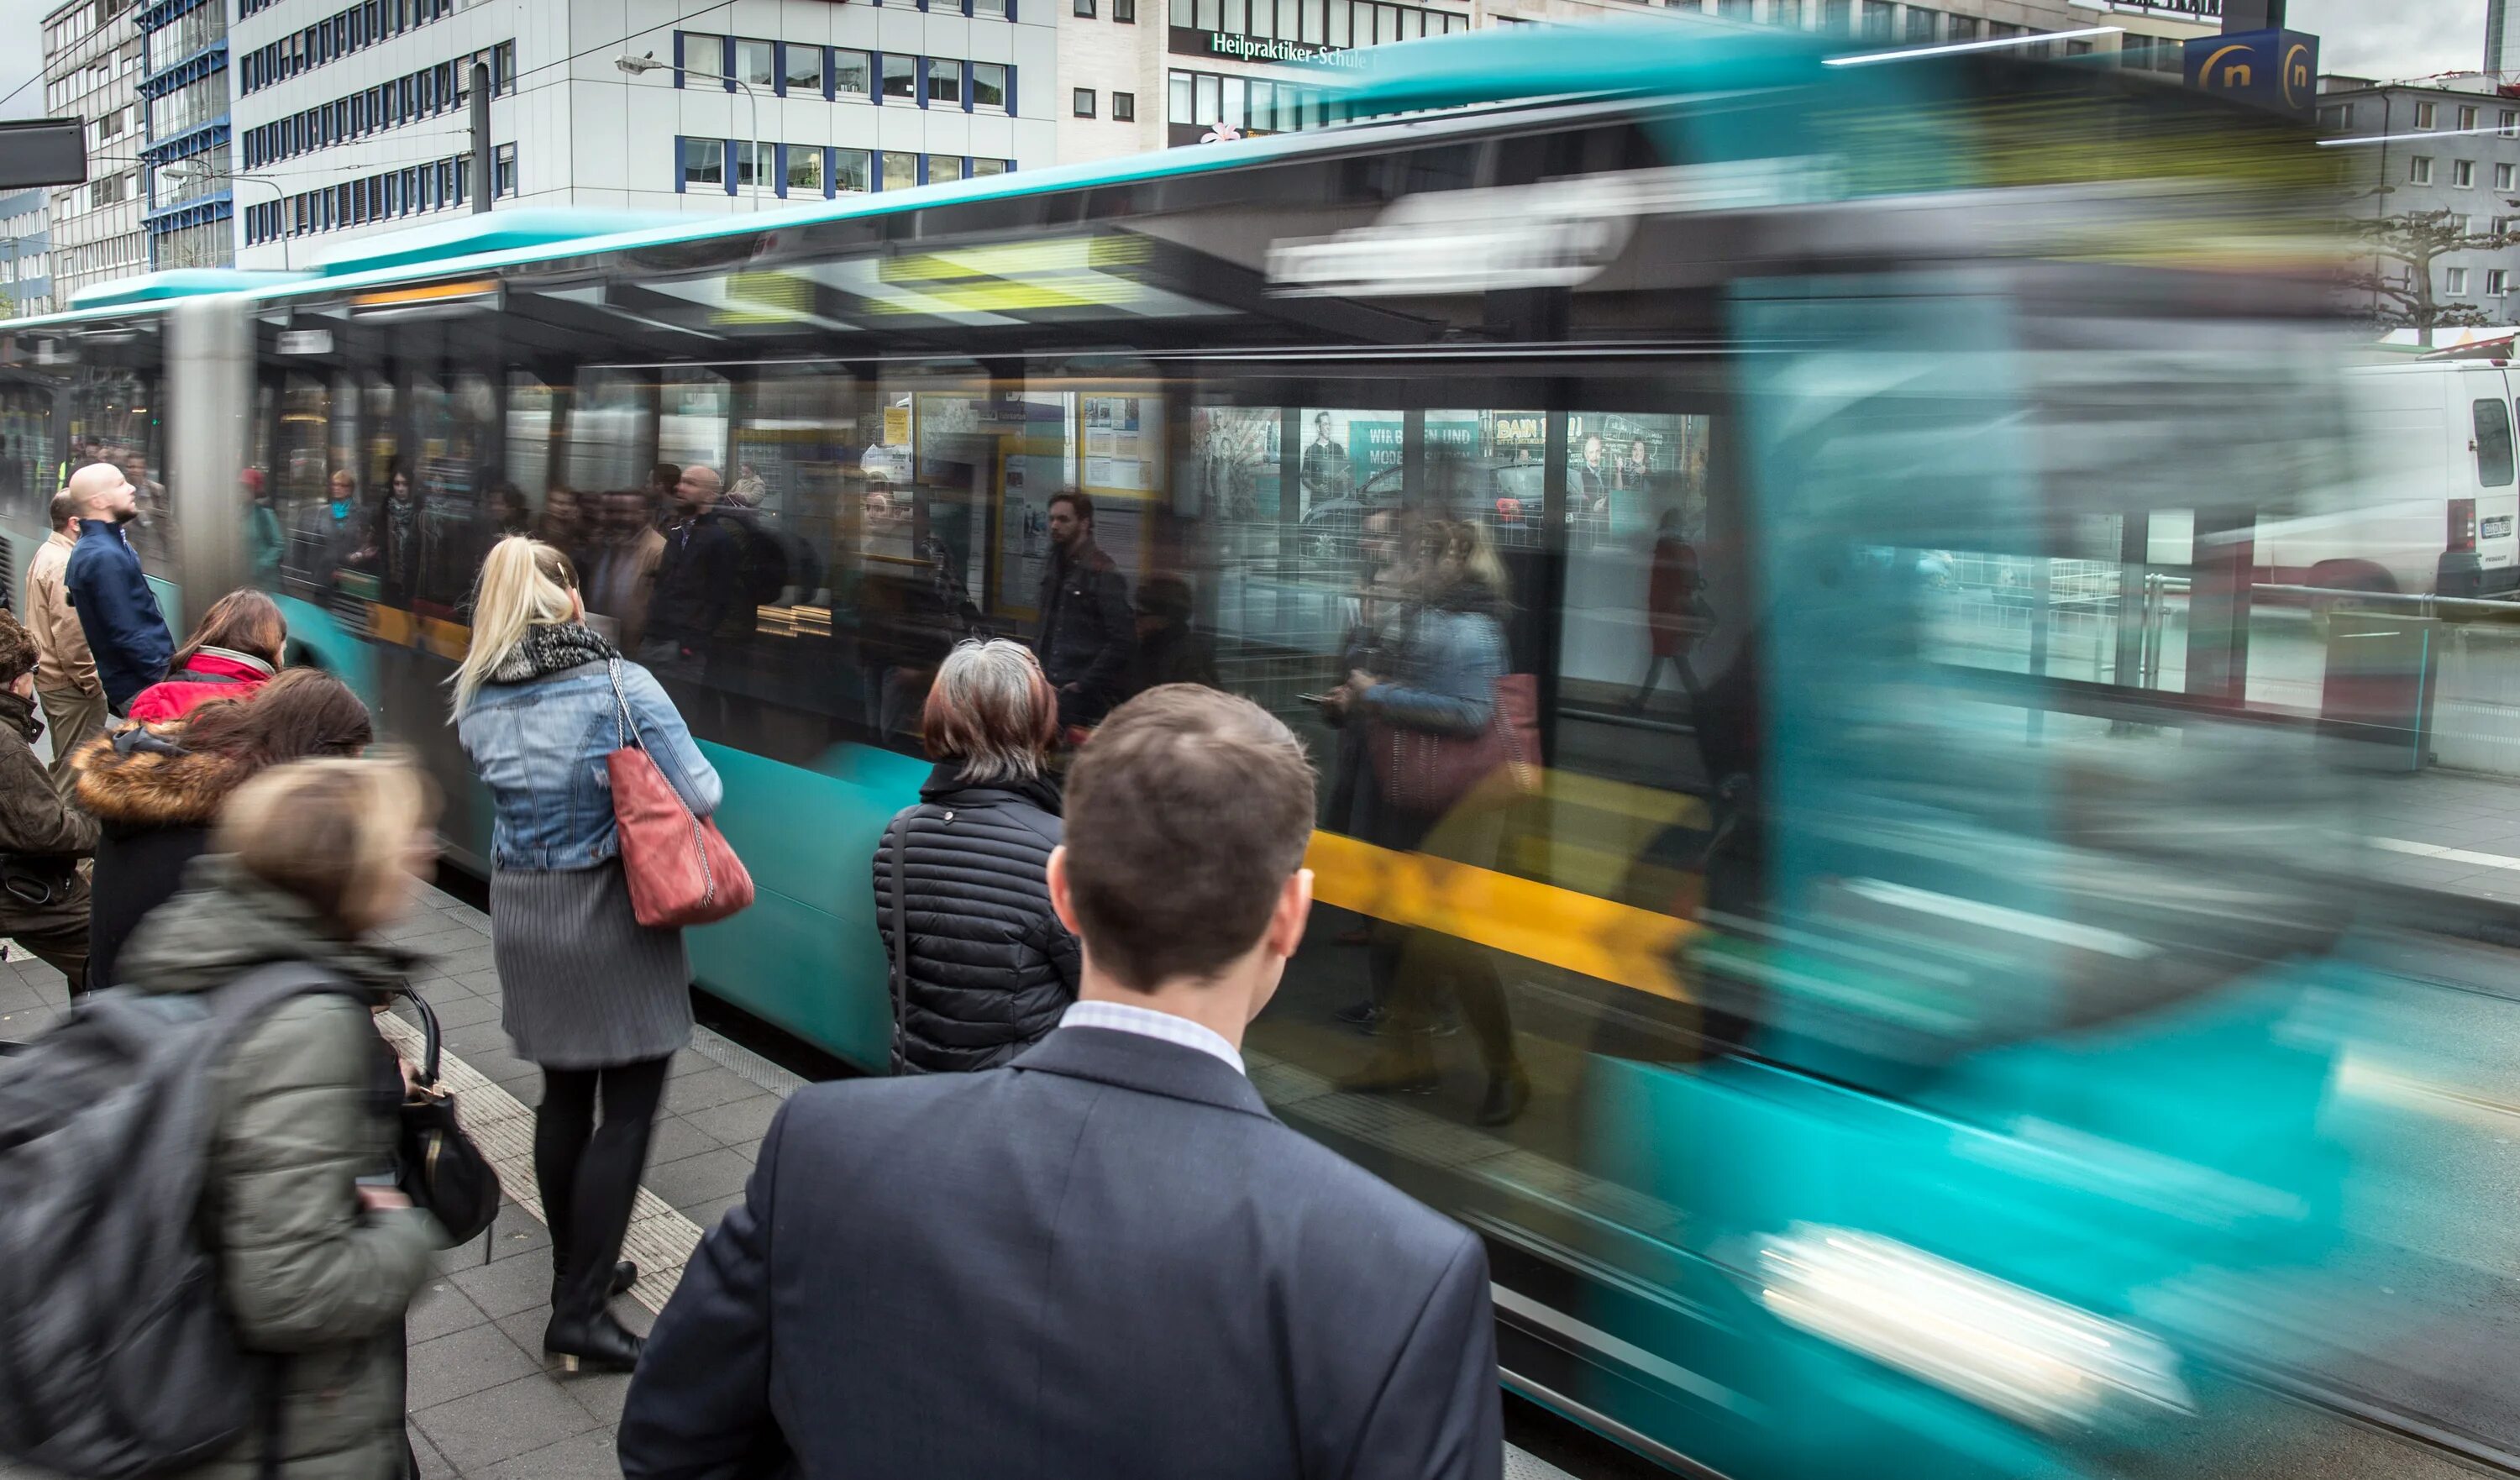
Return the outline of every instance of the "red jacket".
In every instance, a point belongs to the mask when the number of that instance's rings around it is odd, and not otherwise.
[[[258,658],[219,648],[203,648],[179,671],[135,695],[128,709],[128,718],[141,723],[161,723],[181,718],[200,703],[215,697],[237,697],[251,695],[274,675],[271,667]]]

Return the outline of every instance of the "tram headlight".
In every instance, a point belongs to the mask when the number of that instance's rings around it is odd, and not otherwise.
[[[2127,1404],[2192,1413],[2192,1403],[2170,1348],[2145,1333],[1886,1237],[1848,1230],[1798,1223],[1763,1240],[1756,1259],[1763,1304],[1780,1320],[2036,1428],[2050,1430],[2095,1426],[2112,1407]]]

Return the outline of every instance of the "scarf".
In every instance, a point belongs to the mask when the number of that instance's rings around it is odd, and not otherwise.
[[[490,681],[505,684],[524,682],[590,663],[609,661],[622,655],[614,646],[579,623],[534,623],[491,671]]]

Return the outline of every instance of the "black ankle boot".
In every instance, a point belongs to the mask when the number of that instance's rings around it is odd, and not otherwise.
[[[545,1331],[544,1348],[547,1355],[561,1358],[563,1370],[573,1373],[588,1369],[600,1371],[630,1371],[636,1368],[645,1340],[625,1327],[607,1311],[599,1309],[591,1314],[555,1314]]]
[[[623,1258],[614,1265],[611,1278],[605,1295],[608,1299],[626,1293],[637,1283],[641,1272],[635,1262]],[[556,1268],[551,1290],[550,1308],[557,1311],[563,1305],[566,1274]]]

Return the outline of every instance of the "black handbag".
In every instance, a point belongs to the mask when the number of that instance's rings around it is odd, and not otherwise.
[[[431,1008],[417,992],[402,991],[419,1011],[424,1034],[424,1054],[401,1108],[398,1155],[399,1188],[415,1204],[430,1212],[447,1232],[452,1246],[460,1246],[487,1233],[496,1218],[503,1193],[496,1170],[460,1125],[454,1098],[439,1082],[440,1029]]]

